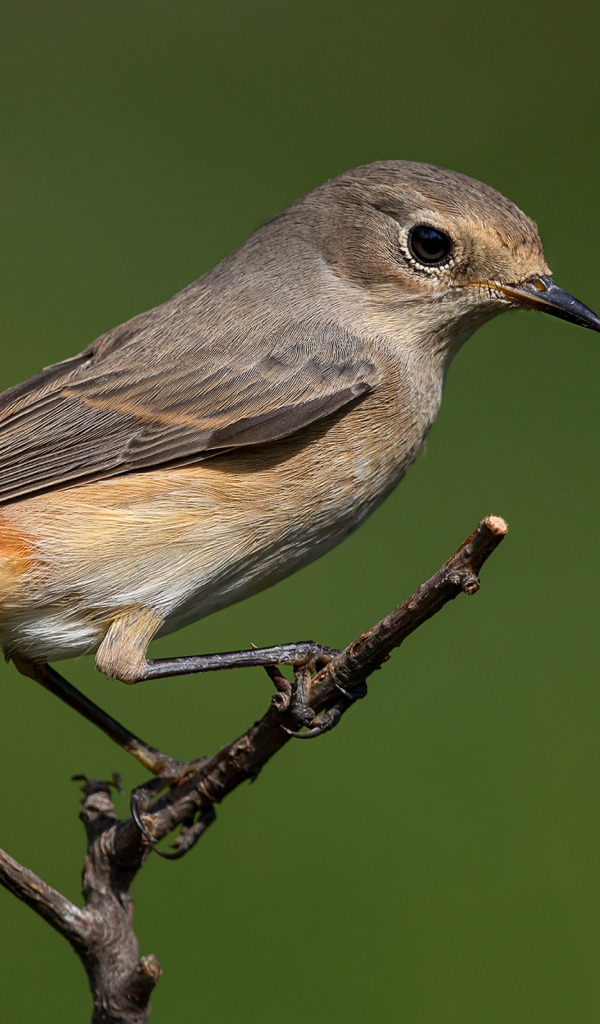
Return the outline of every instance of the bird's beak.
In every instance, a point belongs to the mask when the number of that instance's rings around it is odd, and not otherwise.
[[[551,314],[569,322],[600,332],[600,317],[578,300],[554,283],[551,277],[544,275],[519,284],[501,284],[494,282],[489,282],[491,288],[516,306],[527,309],[532,309]]]

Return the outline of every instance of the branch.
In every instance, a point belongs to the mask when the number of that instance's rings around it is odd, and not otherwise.
[[[404,602],[330,661],[312,680],[307,698],[312,713],[332,713],[333,725],[339,720],[339,715],[365,692],[361,689],[366,678],[389,658],[391,651],[428,619],[461,593],[472,595],[479,589],[478,575],[484,563],[504,538],[508,529],[504,520],[496,516],[485,518],[448,561]],[[299,724],[292,711],[280,712],[276,699],[268,712],[240,737],[224,747],[152,805],[151,813],[144,816],[144,826],[155,842],[169,834],[179,821],[193,818],[196,812],[206,813],[213,804],[221,801],[246,779],[255,779],[266,762],[297,733]],[[176,845],[183,853],[196,838],[192,831],[182,835]],[[340,686],[346,695],[340,702]],[[295,668],[296,680],[302,670]]]
[[[23,866],[4,851],[0,849],[0,884],[11,892],[48,922],[55,929],[74,945],[80,944],[87,933],[87,923],[85,913],[60,893],[49,885],[33,872]]]
[[[480,522],[477,528],[463,543],[454,555],[429,579],[420,586],[410,597],[333,659],[316,677],[313,684],[313,699],[317,708],[328,699],[333,684],[349,689],[355,687],[386,661],[394,649],[400,646],[407,637],[461,593],[472,595],[479,591],[480,584],[478,576],[483,565],[507,534],[508,526],[500,516],[488,516]]]
[[[50,667],[24,663],[24,670],[139,758],[152,770],[164,766],[165,774],[153,778],[132,794],[132,818],[116,819],[108,782],[86,781],[81,817],[86,829],[88,843],[83,879],[84,909],[79,908],[0,850],[0,882],[65,936],[78,953],[87,972],[94,999],[93,1024],[147,1024],[150,994],[162,971],[155,956],[140,956],[132,925],[133,907],[130,890],[134,877],[157,842],[181,826],[174,854],[161,854],[178,858],[191,848],[214,819],[214,804],[220,802],[244,780],[256,778],[264,764],[294,736],[315,736],[335,725],[349,706],[366,693],[365,679],[388,659],[392,650],[459,593],[474,594],[479,587],[478,571],[508,531],[505,521],[492,515],[483,520],[454,556],[409,598],[322,667],[324,647],[311,663],[294,664],[294,685],[286,681],[267,659],[265,666],[278,689],[266,714],[241,736],[209,758],[182,766],[171,756],[146,745],[67,684]]]

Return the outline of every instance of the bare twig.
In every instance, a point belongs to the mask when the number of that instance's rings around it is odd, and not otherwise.
[[[332,684],[351,689],[363,681],[388,658],[392,650],[400,646],[409,635],[461,593],[469,595],[476,593],[480,586],[478,575],[484,563],[504,538],[508,530],[506,522],[499,516],[488,516],[480,522],[477,528],[463,543],[454,555],[428,580],[421,585],[411,596],[334,658],[319,674],[313,682],[313,702],[318,710],[331,693]]]

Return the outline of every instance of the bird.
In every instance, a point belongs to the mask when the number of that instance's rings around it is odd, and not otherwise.
[[[456,352],[477,328],[506,309],[534,309],[599,332],[600,318],[553,282],[535,223],[495,189],[461,173],[422,163],[390,159],[360,166],[327,181],[272,218],[213,269],[163,303],[107,332],[78,354],[51,366],[0,394],[0,645],[21,669],[90,653],[105,676],[131,683],[147,677],[149,642],[270,586],[323,554],[357,528],[390,494],[414,462],[438,413],[447,371]]]

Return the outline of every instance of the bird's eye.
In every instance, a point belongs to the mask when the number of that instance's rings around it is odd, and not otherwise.
[[[411,229],[408,236],[408,245],[412,256],[421,263],[430,266],[441,264],[448,259],[452,246],[451,238],[444,232],[429,225],[419,224]]]

